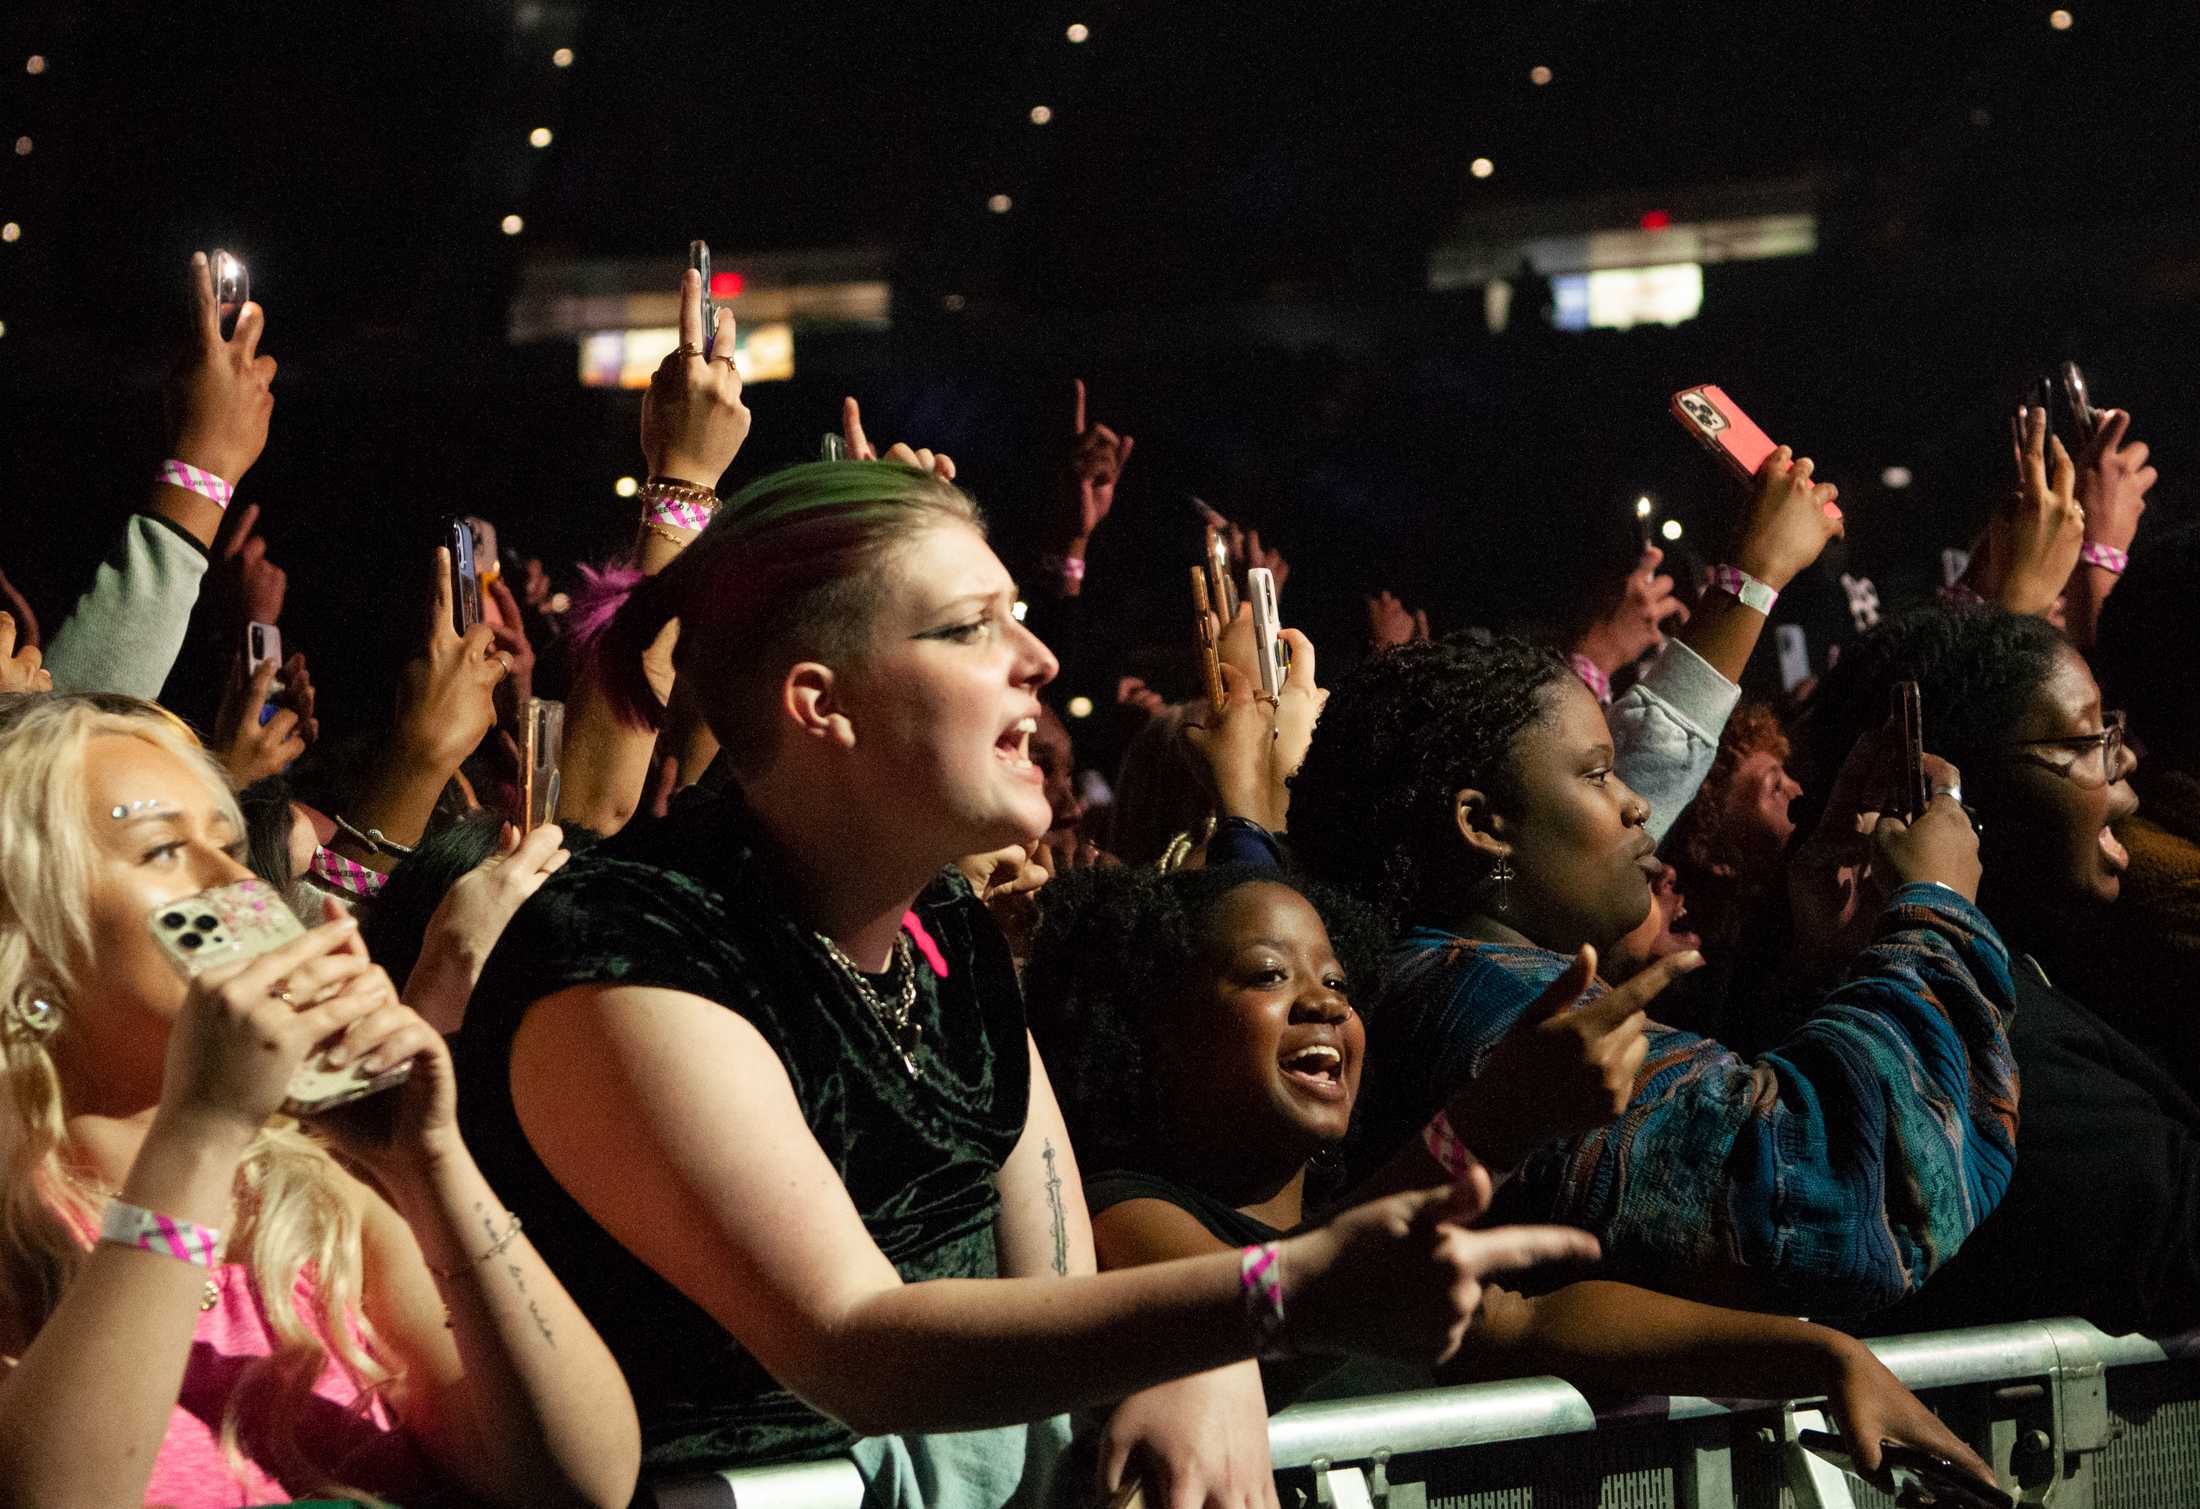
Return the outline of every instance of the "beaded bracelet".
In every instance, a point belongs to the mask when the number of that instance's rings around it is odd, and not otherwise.
[[[1286,1321],[1280,1259],[1277,1245],[1272,1242],[1244,1247],[1241,1251],[1240,1276],[1241,1300],[1255,1337],[1257,1356],[1266,1359],[1288,1355],[1283,1339]]]
[[[234,487],[219,476],[176,459],[171,458],[163,462],[157,476],[158,481],[194,492],[212,501],[225,510],[234,495]]]
[[[113,1198],[105,1207],[98,1240],[149,1252],[207,1269],[215,1268],[222,1232],[192,1223],[178,1221],[154,1211]]]
[[[2086,541],[2081,548],[2080,561],[2106,569],[2120,576],[2128,566],[2128,551],[2094,541]]]

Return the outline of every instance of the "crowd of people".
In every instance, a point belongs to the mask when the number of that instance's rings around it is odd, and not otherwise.
[[[202,255],[164,466],[106,560],[51,634],[0,578],[0,1504],[650,1503],[730,1467],[850,1457],[880,1503],[976,1509],[1143,1491],[1156,1509],[1276,1505],[1266,1420],[1292,1400],[1550,1373],[1593,1391],[1825,1399],[1864,1470],[1895,1443],[1990,1480],[1990,1466],[1876,1360],[1864,1335],[2051,1315],[2161,1332],[2200,1324],[2200,1033],[2185,1018],[2200,955],[2200,687],[2193,686],[2200,527],[2139,520],[2156,476],[2125,415],[2018,410],[1995,513],[1961,581],[1861,636],[1778,705],[1741,700],[1774,601],[1845,530],[1837,490],[1782,446],[1740,490],[1718,566],[1677,583],[1651,548],[1568,642],[1431,623],[1387,593],[1368,599],[1368,644],[1322,646],[1287,627],[1278,684],[1249,608],[1186,616],[1185,661],[1214,646],[1210,691],[1183,703],[1121,676],[1133,737],[1119,771],[1093,780],[1049,691],[1108,586],[1085,569],[1135,447],[1077,403],[1048,479],[1060,515],[1046,554],[1009,569],[948,455],[870,440],[853,397],[839,416],[839,456],[724,484],[751,427],[729,318],[685,275],[680,344],[648,386],[634,545],[566,591],[488,520],[402,570],[426,589],[394,711],[321,708],[304,655],[250,655],[287,585],[237,494],[270,436],[275,369],[257,304],[227,322]],[[1216,516],[1221,578],[1283,557]],[[1891,714],[1914,684],[1924,752]],[[545,780],[545,694],[564,709]]]

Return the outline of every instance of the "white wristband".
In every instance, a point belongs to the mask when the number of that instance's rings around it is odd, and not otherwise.
[[[1743,604],[1769,617],[1778,598],[1778,592],[1765,583],[1738,568],[1728,565],[1719,565],[1711,569],[1711,585],[1730,593]]]

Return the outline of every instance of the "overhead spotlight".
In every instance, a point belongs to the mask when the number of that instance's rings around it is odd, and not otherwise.
[[[1046,125],[1053,119],[1053,112],[1049,106],[1041,104],[1033,106],[1029,112],[1029,119],[1033,125]]]
[[[538,149],[545,148],[550,145],[553,139],[553,132],[549,127],[538,126],[530,131],[528,139],[531,146]]]
[[[990,196],[986,202],[988,210],[997,215],[1003,215],[1009,212],[1013,206],[1013,201],[1010,195],[1003,193],[997,193]]]
[[[624,475],[617,478],[614,484],[614,493],[621,498],[631,498],[637,495],[639,485],[637,479],[630,475]]]
[[[569,47],[560,47],[553,52],[551,59],[554,67],[565,68],[571,66],[574,61],[574,51]]]
[[[33,149],[33,139],[27,135],[22,135],[17,138],[14,144],[15,154],[19,156],[29,156]]]
[[[0,338],[4,338],[6,334],[6,324],[4,320],[0,320]]]
[[[508,236],[517,236],[524,230],[524,219],[516,213],[507,215],[500,221],[500,227],[503,233]]]
[[[42,55],[32,54],[25,60],[25,73],[34,76],[41,75],[47,70],[47,59]]]
[[[1537,65],[1530,70],[1529,76],[1533,84],[1539,87],[1547,85],[1552,82],[1554,76],[1552,71],[1549,67],[1542,65]]]
[[[1683,537],[1684,530],[1680,520],[1673,518],[1668,518],[1663,523],[1660,530],[1662,537],[1669,542],[1678,540]]]
[[[1068,41],[1073,44],[1080,44],[1086,41],[1090,35],[1090,28],[1082,22],[1069,24],[1065,34]]]
[[[0,224],[0,242],[15,243],[20,239],[22,233],[20,225],[13,221],[9,221],[4,224]]]
[[[2067,31],[2074,25],[2074,16],[2070,10],[2057,8],[2051,12],[2048,19],[2050,27],[2057,31]]]
[[[1472,176],[1478,179],[1487,179],[1495,173],[1495,166],[1492,160],[1486,157],[1476,157],[1470,164],[1469,170]]]
[[[1641,495],[1636,499],[1634,509],[1638,518],[1646,518],[1650,516],[1653,510],[1653,501],[1648,495]]]
[[[1092,715],[1094,704],[1089,697],[1078,695],[1069,699],[1066,705],[1066,711],[1071,719],[1085,719]]]
[[[949,312],[960,312],[966,307],[967,301],[965,295],[958,293],[947,293],[942,300],[942,307]]]
[[[1891,490],[1898,490],[1906,488],[1913,482],[1913,475],[1911,469],[1905,466],[1896,465],[1886,467],[1881,474],[1882,485]]]

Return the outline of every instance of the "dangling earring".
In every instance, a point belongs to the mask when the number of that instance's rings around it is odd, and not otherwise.
[[[1508,912],[1510,904],[1509,885],[1514,873],[1507,857],[1501,856],[1492,872],[1492,878],[1495,884],[1495,893],[1494,904],[1500,913]]]
[[[59,1026],[61,1014],[59,1006],[41,995],[27,994],[16,998],[9,1003],[5,1014],[20,1031],[33,1038],[42,1039],[50,1036]]]

